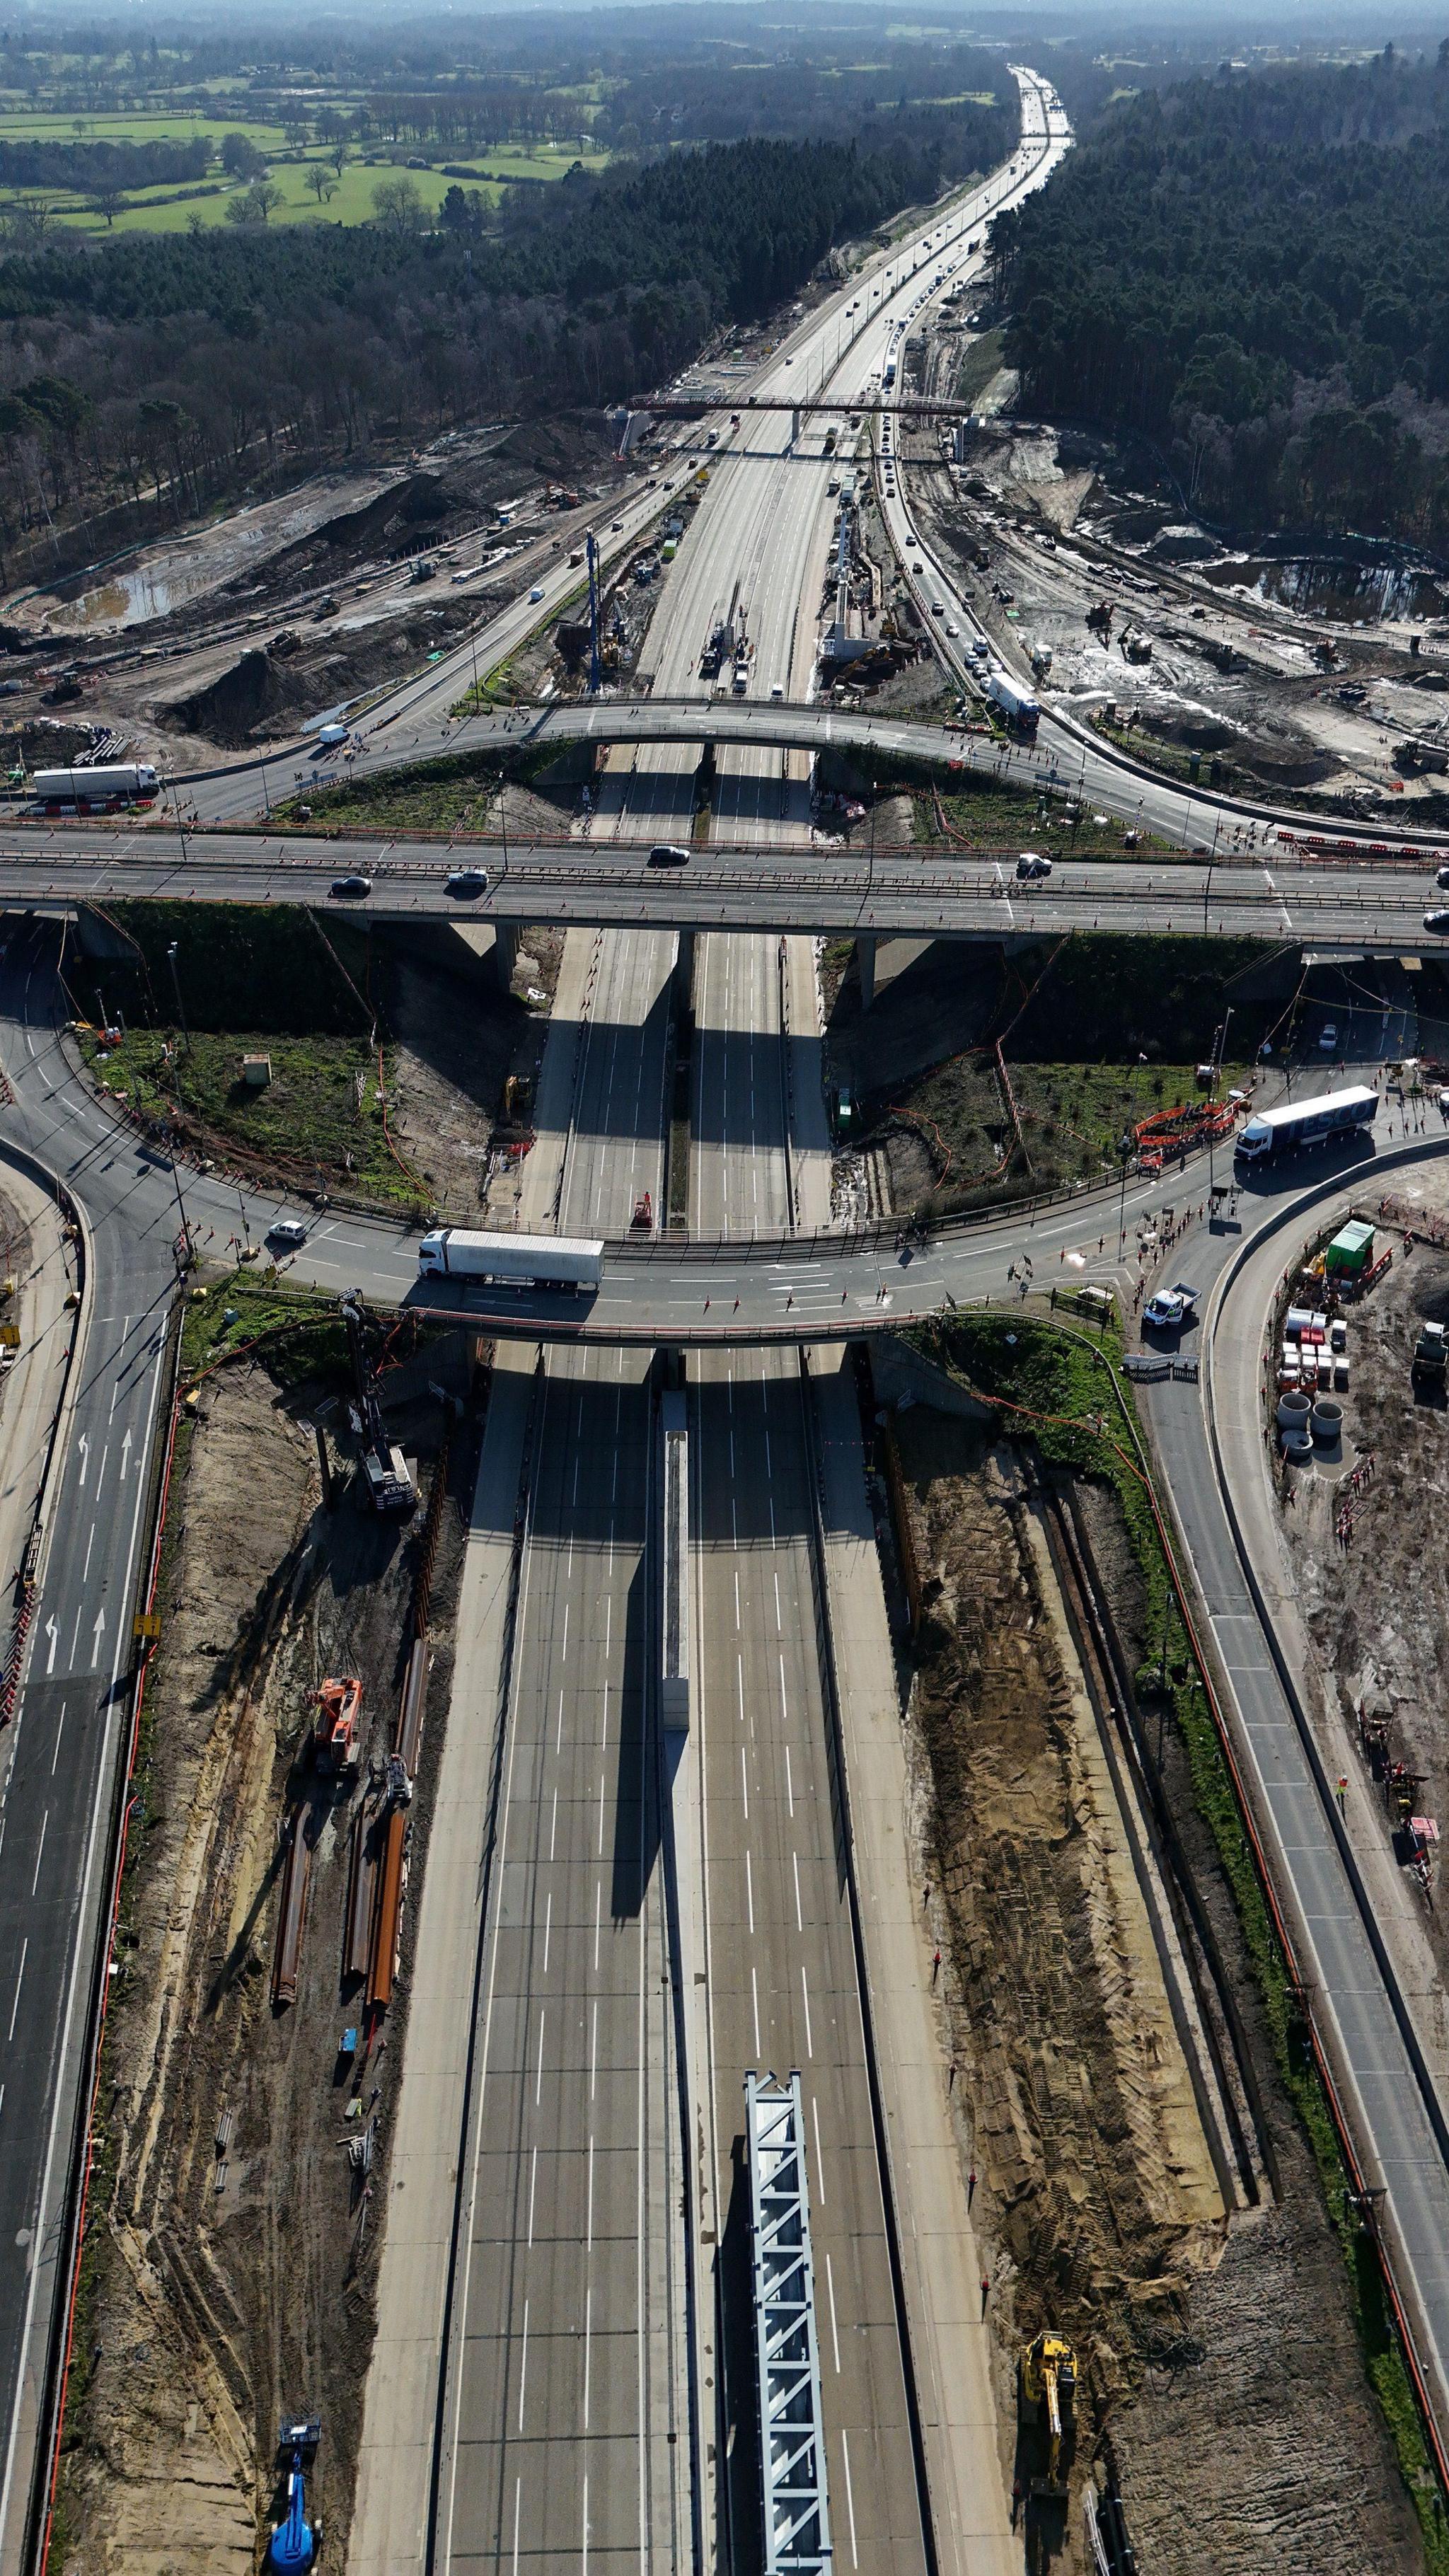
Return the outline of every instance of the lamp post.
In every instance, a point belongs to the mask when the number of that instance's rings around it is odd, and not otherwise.
[[[177,964],[178,943],[173,941],[168,947],[167,954],[173,985],[178,1017],[182,1032],[186,1053],[190,1053],[190,1040],[182,1001]]]

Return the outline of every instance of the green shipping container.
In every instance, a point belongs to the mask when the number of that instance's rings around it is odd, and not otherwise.
[[[1328,1274],[1359,1276],[1372,1265],[1374,1245],[1374,1228],[1366,1222],[1352,1221],[1340,1230],[1327,1246],[1325,1254],[1325,1269]]]

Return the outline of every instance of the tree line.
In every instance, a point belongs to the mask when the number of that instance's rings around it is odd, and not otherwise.
[[[1449,39],[1432,58],[1405,62],[1389,46],[1368,64],[1241,75],[1230,69],[1116,106],[1046,188],[993,230],[997,293],[1012,307],[1006,351],[1030,408],[1152,438],[1168,451],[1190,506],[1242,525],[1369,533],[1449,547]]]
[[[843,145],[744,142],[670,154],[649,165],[592,175],[578,168],[547,189],[510,191],[489,230],[482,209],[464,206],[465,220],[427,231],[417,190],[366,225],[237,226],[176,233],[135,232],[97,243],[54,231],[39,248],[0,261],[0,322],[5,324],[0,413],[0,550],[117,503],[160,507],[180,518],[267,466],[357,452],[378,436],[429,434],[451,424],[625,401],[672,377],[718,326],[754,320],[797,291],[836,244],[868,233],[905,204],[931,199],[944,172],[935,138],[901,135],[878,153]]]

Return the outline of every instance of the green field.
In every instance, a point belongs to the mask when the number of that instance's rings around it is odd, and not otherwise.
[[[413,179],[429,215],[435,216],[452,181],[442,172],[441,161],[496,174],[495,179],[457,181],[493,204],[509,180],[557,180],[580,155],[580,137],[561,144],[509,144],[433,156],[433,167],[407,171],[408,146],[354,147],[339,178],[323,144],[288,145],[281,125],[227,112],[223,103],[205,116],[193,110],[77,117],[29,111],[0,111],[0,141],[185,143],[205,135],[218,158],[204,180],[131,192],[110,227],[81,194],[40,188],[10,190],[0,203],[43,201],[66,226],[91,233],[183,230],[194,216],[209,225],[226,221],[229,201],[247,193],[247,183],[232,180],[219,168],[220,145],[225,134],[243,133],[267,162],[267,179],[283,192],[284,202],[271,211],[269,222],[320,221],[358,225],[374,218],[373,189],[404,172]],[[309,166],[326,170],[329,193],[320,200],[307,180]],[[606,166],[608,155],[590,149],[584,154],[591,168]]]

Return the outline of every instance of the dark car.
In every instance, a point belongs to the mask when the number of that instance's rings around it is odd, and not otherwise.
[[[688,864],[690,855],[688,848],[682,845],[661,843],[652,846],[649,854],[648,865],[658,867],[678,867]]]
[[[450,871],[446,880],[446,890],[449,895],[464,899],[475,898],[487,892],[489,883],[487,870],[474,866],[467,866]]]
[[[330,896],[336,899],[354,899],[368,897],[372,890],[372,879],[360,873],[353,873],[333,879],[329,890]]]

